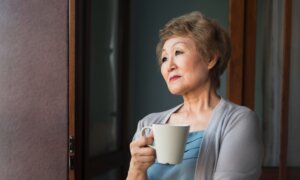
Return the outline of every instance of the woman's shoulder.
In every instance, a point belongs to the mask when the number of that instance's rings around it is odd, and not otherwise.
[[[223,100],[223,112],[225,117],[224,118],[228,121],[232,123],[236,122],[237,121],[244,121],[249,120],[258,122],[258,118],[255,112],[249,108],[248,107],[236,104],[228,100],[224,99]]]
[[[227,112],[230,113],[237,114],[241,114],[254,113],[254,111],[249,108],[245,106],[239,105],[226,99],[224,99],[224,103],[226,107]]]

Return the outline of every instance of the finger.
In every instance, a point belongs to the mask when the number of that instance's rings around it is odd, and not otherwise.
[[[150,137],[146,137],[146,144],[148,145],[152,145],[154,141],[154,137],[152,136]]]
[[[140,147],[139,152],[138,154],[144,156],[142,155],[147,156],[156,156],[156,152],[153,148],[147,147],[143,147],[145,148],[141,148]]]
[[[154,160],[156,159],[156,155],[155,153],[145,154],[138,153],[134,153],[131,157],[131,159],[134,159],[136,161],[141,161],[141,162],[145,160]]]
[[[131,155],[133,157],[148,156],[153,156],[155,157],[156,156],[156,152],[153,148],[147,147],[138,148],[140,147],[135,147],[130,149]]]
[[[152,144],[154,139],[152,138],[154,137],[141,137],[131,143],[130,146],[130,148],[137,147],[144,147],[144,146]]]
[[[139,158],[135,158],[134,161],[137,163],[153,163],[155,161],[155,157],[153,156],[140,156]]]
[[[151,163],[155,161],[156,157],[153,155],[145,156],[147,155],[143,155],[139,156],[132,156],[132,161],[136,163]]]
[[[152,131],[150,132],[148,137],[154,138],[154,132]]]

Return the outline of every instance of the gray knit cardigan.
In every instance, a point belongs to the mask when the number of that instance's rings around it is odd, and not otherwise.
[[[204,138],[200,148],[195,171],[195,179],[200,180],[254,180],[259,179],[262,164],[263,152],[263,148],[258,119],[254,112],[245,107],[234,104],[223,98],[220,101],[213,111],[209,124],[205,132]],[[182,104],[163,112],[150,114],[139,121],[137,129],[133,139],[134,139],[140,136],[140,130],[145,126],[149,126],[152,124],[166,124],[170,116],[182,106]]]

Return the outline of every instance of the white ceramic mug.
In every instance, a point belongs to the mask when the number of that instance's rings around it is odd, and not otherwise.
[[[151,126],[149,126],[142,128],[141,133],[142,136],[145,136],[145,131],[148,129],[153,131],[155,144],[154,146],[150,145],[150,147],[156,149],[156,153],[157,159],[158,162],[164,164],[177,164],[181,163],[183,156],[187,138],[189,131],[190,126],[189,125],[185,125],[163,124],[154,124]]]

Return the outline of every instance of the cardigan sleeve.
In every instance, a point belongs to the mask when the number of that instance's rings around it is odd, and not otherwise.
[[[230,124],[227,125],[226,129],[222,138],[222,142],[220,146],[218,158],[216,167],[214,175],[214,180],[252,180],[259,179],[262,164],[263,148],[261,136],[260,129],[258,125],[258,119],[254,112],[250,110],[241,112],[237,115],[232,116],[233,119]]]
[[[142,122],[141,119],[138,123],[137,128],[132,140],[134,140],[138,138],[139,136],[140,138],[140,132],[142,128]]]

